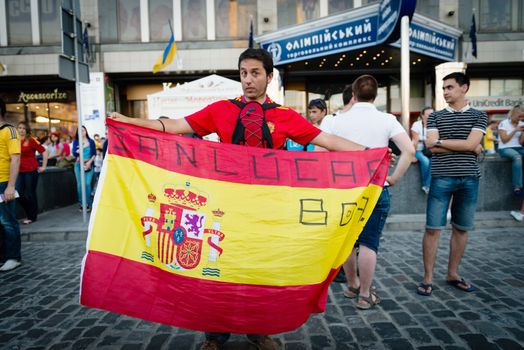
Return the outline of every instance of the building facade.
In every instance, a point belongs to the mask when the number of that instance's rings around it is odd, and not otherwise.
[[[104,110],[108,112],[114,109],[135,117],[147,117],[147,95],[162,90],[164,83],[175,85],[206,76],[213,73],[237,80],[238,55],[247,47],[251,17],[256,41],[261,44],[297,33],[306,33],[324,25],[336,26],[339,21],[351,21],[373,15],[379,8],[379,1],[350,0],[80,0],[82,20],[87,29],[90,72],[101,72],[106,93]],[[414,118],[421,107],[434,104],[435,66],[443,62],[456,60],[465,62],[472,81],[469,97],[472,105],[486,110],[496,118],[501,118],[515,104],[524,102],[524,0],[418,0],[414,20],[420,27],[456,37],[457,45],[451,58],[413,51],[411,57],[411,108]],[[58,56],[61,52],[61,0],[0,0],[0,95],[7,101],[9,114],[13,120],[28,120],[36,130],[56,129],[71,133],[77,127],[75,84],[58,76]],[[316,97],[326,98],[333,112],[341,106],[341,90],[358,75],[368,73],[376,76],[380,84],[378,103],[383,110],[400,113],[400,67],[399,48],[393,43],[356,49],[350,45],[343,51],[277,65],[282,78],[286,104],[306,114],[307,101]],[[178,51],[172,64],[157,74],[152,74],[152,68],[173,32]],[[469,35],[473,13],[476,19],[477,57],[472,56],[472,45]]]

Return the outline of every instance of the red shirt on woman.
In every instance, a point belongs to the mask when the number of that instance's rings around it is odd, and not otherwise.
[[[40,153],[44,153],[45,149],[37,140],[32,137],[28,139],[23,139],[21,142],[21,152],[20,165],[19,172],[30,172],[34,171],[38,169],[38,163],[35,155],[35,151],[38,151]]]

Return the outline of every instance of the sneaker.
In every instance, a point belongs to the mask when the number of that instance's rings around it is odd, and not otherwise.
[[[15,269],[21,265],[21,262],[17,260],[13,259],[8,259],[0,268],[0,272],[4,272],[9,271]]]
[[[510,214],[514,219],[520,222],[522,222],[524,219],[524,214],[520,213],[522,212],[515,211],[511,211]]]
[[[255,340],[248,338],[251,343],[255,345],[255,347],[259,350],[278,350],[280,349],[280,345],[274,340],[268,336],[266,335],[261,335]]]
[[[207,340],[201,345],[200,350],[218,350],[222,349],[222,347],[218,341],[216,340]]]
[[[421,188],[423,192],[427,195],[429,194],[429,188],[428,186],[424,186]]]

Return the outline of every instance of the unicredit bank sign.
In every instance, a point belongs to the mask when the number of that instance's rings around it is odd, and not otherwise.
[[[400,23],[403,16],[413,17],[416,5],[416,0],[382,0],[378,5],[355,9],[344,14],[332,16],[330,21],[323,19],[297,26],[298,30],[285,30],[260,36],[257,39],[262,47],[272,54],[275,64],[280,65],[373,46],[385,43],[395,43],[400,37]],[[433,57],[449,60],[456,58],[456,51],[458,36],[454,37],[432,28],[428,28],[412,23],[411,33],[419,33],[426,30],[439,40],[419,43],[416,48],[423,53],[431,51]],[[440,48],[433,48],[440,43],[446,43]],[[423,35],[422,40],[427,39],[429,35]]]

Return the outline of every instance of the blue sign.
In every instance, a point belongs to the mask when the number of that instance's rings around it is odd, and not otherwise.
[[[400,32],[401,18],[408,15],[410,22],[414,13],[416,5],[416,0],[382,0],[379,5],[378,26],[377,42],[380,43],[385,42],[389,43],[394,42],[400,38]]]
[[[360,48],[372,46],[376,44],[377,27],[377,16],[369,17],[357,19],[316,30],[306,33],[270,42],[263,42],[259,45],[273,55],[273,60],[276,65],[318,57],[322,57],[331,54],[353,50]]]
[[[417,23],[412,22],[410,26],[410,51],[419,53],[447,61],[451,61],[456,59],[456,51],[458,43],[458,38],[425,27]],[[400,48],[400,42],[398,41],[392,45]]]

